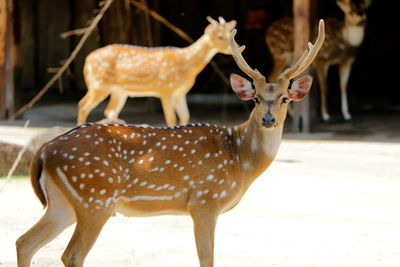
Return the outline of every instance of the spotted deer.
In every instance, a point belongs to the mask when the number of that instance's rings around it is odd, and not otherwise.
[[[239,68],[252,79],[252,83],[239,75],[232,74],[230,79],[233,90],[242,100],[254,100],[256,104],[248,120],[237,126],[220,126],[207,124],[193,124],[171,127],[141,127],[130,125],[89,123],[79,126],[43,145],[34,158],[31,165],[31,180],[35,193],[46,208],[43,218],[16,241],[19,267],[29,266],[34,253],[58,235],[67,227],[76,222],[75,231],[62,257],[65,266],[81,266],[107,220],[116,212],[129,216],[152,216],[165,214],[188,215],[192,217],[198,257],[201,267],[213,267],[214,251],[214,234],[218,216],[236,206],[254,180],[266,170],[276,156],[281,141],[288,102],[301,100],[310,88],[313,79],[308,75],[295,80],[288,89],[290,81],[301,74],[313,61],[324,41],[324,22],[320,20],[318,37],[314,45],[310,44],[297,63],[280,74],[277,83],[267,83],[265,78],[257,69],[251,69],[241,54],[245,46],[239,48],[234,39],[236,29],[230,34],[229,44]]]
[[[207,16],[210,23],[206,28],[203,35],[191,45],[183,48],[167,47],[150,48],[137,46],[114,44],[95,50],[87,56],[84,66],[84,77],[88,90],[87,94],[79,101],[77,124],[85,124],[88,114],[94,108],[110,94],[110,99],[104,113],[107,120],[115,122],[128,97],[157,97],[161,99],[162,107],[167,125],[172,126],[176,125],[176,118],[175,111],[178,116],[181,124],[188,124],[190,116],[185,96],[194,84],[197,76],[217,53],[232,54],[227,43],[230,32],[236,27],[236,20],[228,22],[219,16],[219,22]]]
[[[366,12],[372,0],[359,0],[358,2],[349,0],[337,0],[336,2],[339,7],[344,13],[344,21],[332,18],[326,19],[326,39],[322,48],[313,64],[317,74],[319,82],[321,105],[321,113],[323,121],[330,121],[330,116],[327,109],[327,77],[329,67],[333,65],[339,65],[340,86],[341,94],[341,110],[345,120],[351,120],[351,114],[349,113],[347,95],[347,85],[353,63],[357,54],[357,51],[363,41],[366,22]],[[286,17],[274,22],[268,27],[266,35],[266,42],[272,56],[274,64],[270,77],[271,81],[275,81],[281,71],[293,61],[293,19]]]

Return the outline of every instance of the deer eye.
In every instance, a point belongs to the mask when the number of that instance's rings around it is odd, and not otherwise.
[[[289,102],[289,98],[285,97],[282,98],[282,103],[285,104]]]

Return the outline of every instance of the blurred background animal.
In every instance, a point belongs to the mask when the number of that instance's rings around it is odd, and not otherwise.
[[[110,100],[104,112],[106,119],[116,121],[128,97],[156,97],[160,98],[166,122],[169,126],[177,125],[175,111],[178,116],[181,124],[188,124],[190,116],[185,96],[194,84],[197,76],[217,53],[232,54],[227,43],[230,33],[236,26],[236,20],[227,22],[220,16],[218,22],[210,17],[206,17],[210,24],[206,27],[203,35],[191,45],[183,48],[169,47],[162,47],[152,48],[128,45],[114,44],[95,50],[87,56],[84,67],[84,76],[88,91],[79,103],[78,124],[85,124],[88,114],[94,108],[110,94]]]
[[[326,38],[322,48],[313,64],[315,68],[319,82],[321,105],[321,116],[324,121],[329,121],[330,117],[327,106],[327,76],[329,67],[333,65],[339,65],[340,86],[341,94],[341,108],[342,114],[345,120],[351,120],[351,115],[349,112],[347,96],[347,85],[353,63],[356,57],[358,49],[363,42],[366,23],[366,12],[372,0],[361,0],[357,1],[345,0],[336,0],[338,7],[344,12],[344,20],[339,20],[335,18],[329,18],[325,20],[326,26]],[[273,69],[270,75],[270,81],[275,81],[280,72],[293,61],[293,18],[285,17],[274,22],[268,27],[266,35],[266,42],[273,59]]]

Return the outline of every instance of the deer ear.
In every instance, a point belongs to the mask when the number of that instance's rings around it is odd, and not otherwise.
[[[230,21],[225,24],[225,27],[229,32],[233,30],[234,29],[235,29],[237,23],[236,20],[232,20]]]
[[[307,75],[295,80],[292,84],[291,88],[289,90],[291,100],[295,101],[299,101],[303,99],[308,93],[311,87],[313,79],[310,75]]]
[[[252,87],[252,86],[251,82],[237,74],[231,74],[230,76],[230,80],[231,86],[233,90],[240,99],[244,100],[248,100],[253,99],[255,94],[255,90]]]
[[[350,10],[349,3],[345,1],[341,0],[336,0],[336,3],[340,9],[344,12],[348,12]]]

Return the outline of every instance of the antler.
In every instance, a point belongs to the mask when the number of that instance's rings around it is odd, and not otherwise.
[[[253,70],[248,64],[245,60],[242,55],[243,50],[246,49],[244,45],[240,47],[239,46],[234,39],[235,36],[237,32],[236,28],[231,32],[228,44],[232,52],[232,55],[238,66],[241,70],[254,80],[262,78],[265,79],[265,77],[256,69]]]
[[[219,24],[218,21],[215,20],[209,16],[207,16],[206,19],[213,25],[218,25]]]
[[[321,19],[319,22],[319,26],[318,35],[317,39],[314,45],[310,42],[308,44],[308,49],[304,51],[303,55],[301,57],[292,67],[288,68],[282,73],[279,76],[278,80],[282,79],[287,80],[289,80],[297,76],[307,69],[309,65],[313,62],[323,44],[325,38],[325,34],[324,21]]]
[[[370,5],[372,1],[373,0],[363,0],[365,1],[361,1],[361,4],[363,9],[367,9]]]

